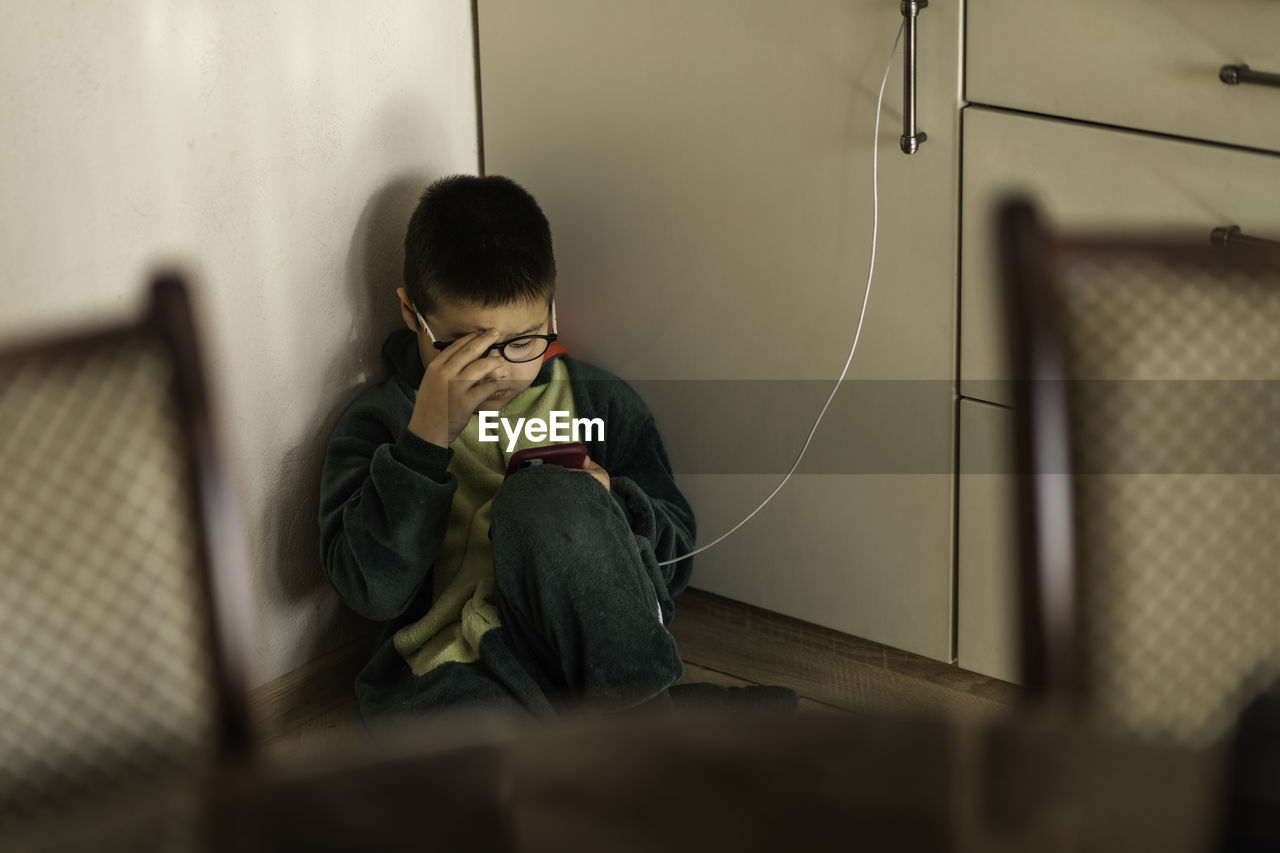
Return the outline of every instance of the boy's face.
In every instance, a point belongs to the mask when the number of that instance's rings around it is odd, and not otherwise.
[[[438,342],[451,342],[471,332],[498,329],[497,344],[523,335],[548,333],[550,324],[549,304],[542,299],[483,308],[475,303],[441,303],[424,318]],[[499,390],[482,402],[477,410],[499,411],[510,399],[529,386],[540,370],[543,361],[541,357],[528,362],[512,363],[495,350],[484,361],[491,367],[486,375],[499,383]],[[431,336],[420,326],[404,287],[397,290],[405,323],[417,336],[419,352],[424,366],[445,353],[433,347]]]

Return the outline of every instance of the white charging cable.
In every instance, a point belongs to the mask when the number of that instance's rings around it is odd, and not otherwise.
[[[876,108],[875,129],[873,140],[873,216],[870,259],[865,291],[860,314],[852,346],[841,373],[808,435],[794,463],[783,479],[765,499],[755,509],[732,528],[711,542],[679,557],[659,562],[660,566],[675,563],[705,551],[722,541],[742,527],[772,500],[787,483],[798,468],[820,423],[845,377],[849,368],[861,334],[874,273],[878,235],[879,204],[878,199],[878,148],[880,120],[886,83],[903,30],[903,25],[899,26],[880,85]]]

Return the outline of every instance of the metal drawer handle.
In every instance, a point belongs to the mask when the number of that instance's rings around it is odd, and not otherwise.
[[[916,123],[916,94],[917,18],[919,11],[928,6],[928,0],[900,0],[900,10],[905,20],[904,63],[903,132],[900,142],[901,150],[908,155],[916,153],[922,143],[926,141],[927,135],[918,129]]]
[[[1229,85],[1237,85],[1245,83],[1251,83],[1261,85],[1280,87],[1280,74],[1256,71],[1251,70],[1247,64],[1223,65],[1219,72],[1219,77],[1222,82]]]
[[[1243,233],[1241,227],[1236,225],[1225,227],[1218,227],[1213,229],[1210,236],[1211,244],[1218,246],[1245,245],[1280,245],[1280,241],[1277,241],[1249,236]]]

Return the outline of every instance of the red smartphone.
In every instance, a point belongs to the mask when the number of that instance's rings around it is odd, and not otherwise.
[[[564,443],[524,449],[515,453],[510,459],[505,476],[509,477],[517,471],[521,469],[543,465],[554,465],[566,468],[584,469],[588,453],[587,447],[581,443]]]

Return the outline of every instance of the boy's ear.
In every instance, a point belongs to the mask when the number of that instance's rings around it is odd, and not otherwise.
[[[398,287],[396,293],[399,298],[402,317],[407,327],[416,334],[422,332],[420,325],[417,320],[414,309],[411,304],[405,287]]]

